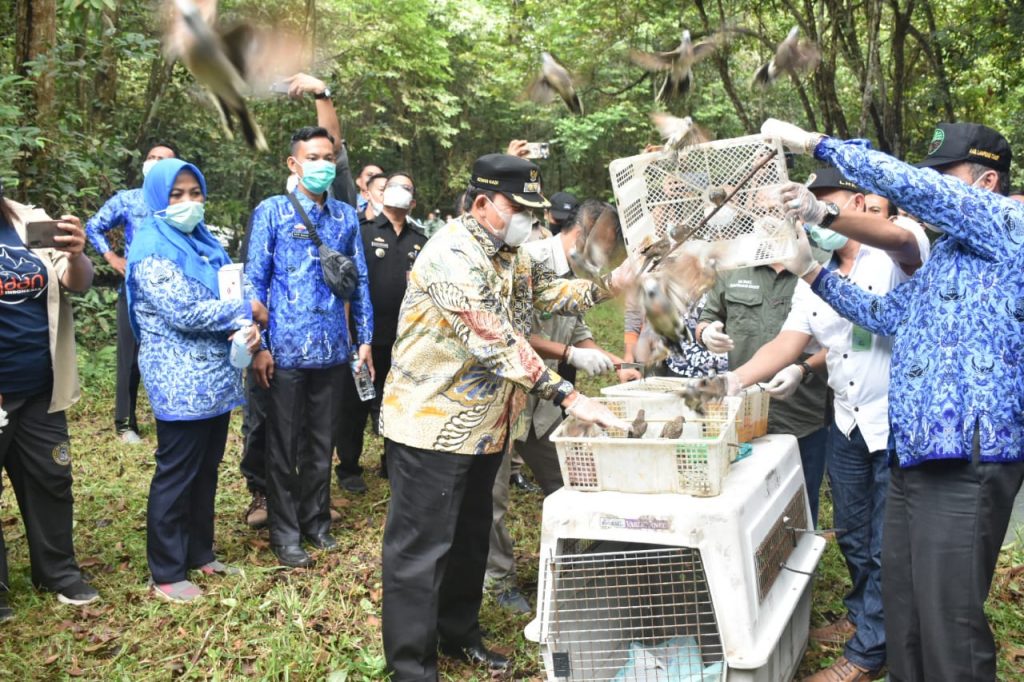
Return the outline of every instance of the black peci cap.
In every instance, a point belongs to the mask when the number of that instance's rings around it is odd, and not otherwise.
[[[470,181],[471,187],[499,192],[521,205],[532,208],[548,208],[551,204],[541,193],[540,169],[537,165],[525,159],[505,154],[494,153],[482,156],[474,162]]]
[[[989,127],[973,123],[944,123],[938,123],[929,146],[927,156],[915,165],[922,168],[943,166],[960,162],[968,162],[977,163],[998,171],[1008,172],[1011,166],[1012,154],[1009,144],[1003,135]]]
[[[805,186],[811,190],[822,189],[833,190],[837,189],[860,193],[864,191],[854,183],[846,178],[842,174],[837,168],[829,166],[817,169],[808,176]]]
[[[560,222],[566,220],[572,212],[578,208],[579,202],[575,196],[566,192],[557,192],[550,197],[551,206],[550,210],[553,217]]]

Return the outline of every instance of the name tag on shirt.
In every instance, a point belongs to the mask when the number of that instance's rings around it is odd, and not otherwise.
[[[300,223],[294,225],[291,237],[298,239],[311,239],[308,231],[304,225]]]
[[[872,347],[872,333],[858,325],[854,325],[851,334],[852,338],[851,343],[851,347],[853,351],[860,352],[870,351]]]

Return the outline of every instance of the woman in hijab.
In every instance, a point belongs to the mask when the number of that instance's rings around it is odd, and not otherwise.
[[[134,236],[127,267],[127,288],[131,325],[140,343],[139,367],[157,423],[156,469],[151,483],[147,517],[147,552],[153,594],[170,601],[187,602],[202,596],[202,590],[186,578],[190,568],[212,576],[239,573],[217,560],[213,552],[214,508],[218,469],[225,448],[230,411],[243,402],[242,371],[229,364],[230,338],[253,320],[265,326],[267,311],[248,287],[244,300],[219,300],[218,269],[230,263],[229,256],[203,223],[207,191],[204,177],[196,166],[175,158],[159,161],[145,178],[142,192],[153,215]],[[251,353],[259,345],[259,331],[253,325],[246,341]]]
[[[56,593],[60,603],[83,605],[98,599],[98,592],[84,580],[76,562],[72,538],[73,515],[71,451],[65,410],[80,399],[72,311],[68,293],[88,290],[94,276],[91,262],[83,253],[85,237],[78,217],[62,216],[54,248],[28,249],[26,224],[50,219],[43,210],[5,199],[0,182],[0,469],[5,469],[24,521],[29,550],[33,585]],[[0,528],[0,623],[15,615],[7,600],[9,580],[3,532]]]

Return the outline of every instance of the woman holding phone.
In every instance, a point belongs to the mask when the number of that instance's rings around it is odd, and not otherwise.
[[[98,592],[84,580],[76,562],[72,536],[73,503],[70,443],[65,410],[80,398],[75,348],[74,325],[68,292],[83,292],[92,284],[93,267],[83,252],[85,237],[79,218],[65,214],[57,224],[38,226],[53,233],[46,240],[47,248],[28,249],[27,225],[51,220],[44,211],[6,199],[0,184],[0,469],[5,470],[16,496],[25,526],[29,549],[32,583],[38,588],[54,592],[61,603],[83,605],[98,599]],[[0,528],[0,622],[14,617],[8,601],[9,584],[6,548]]]
[[[237,331],[250,324],[246,343],[251,352],[259,347],[260,335],[252,320],[265,327],[267,311],[248,286],[243,300],[219,300],[218,269],[230,263],[229,256],[203,223],[207,190],[204,177],[197,167],[178,159],[159,160],[144,180],[143,193],[152,215],[135,233],[128,259],[126,280],[130,321],[140,345],[139,367],[157,423],[156,469],[150,487],[147,516],[147,557],[151,573],[151,587],[154,595],[173,602],[189,602],[203,595],[201,588],[187,579],[189,569],[209,576],[239,573],[217,560],[213,552],[214,506],[219,464],[224,453],[231,409],[243,403],[242,371],[229,363],[230,339]]]

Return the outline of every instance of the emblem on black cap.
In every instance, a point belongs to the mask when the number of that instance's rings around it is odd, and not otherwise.
[[[938,151],[945,139],[945,132],[940,128],[936,128],[929,146],[927,154],[930,155]]]

